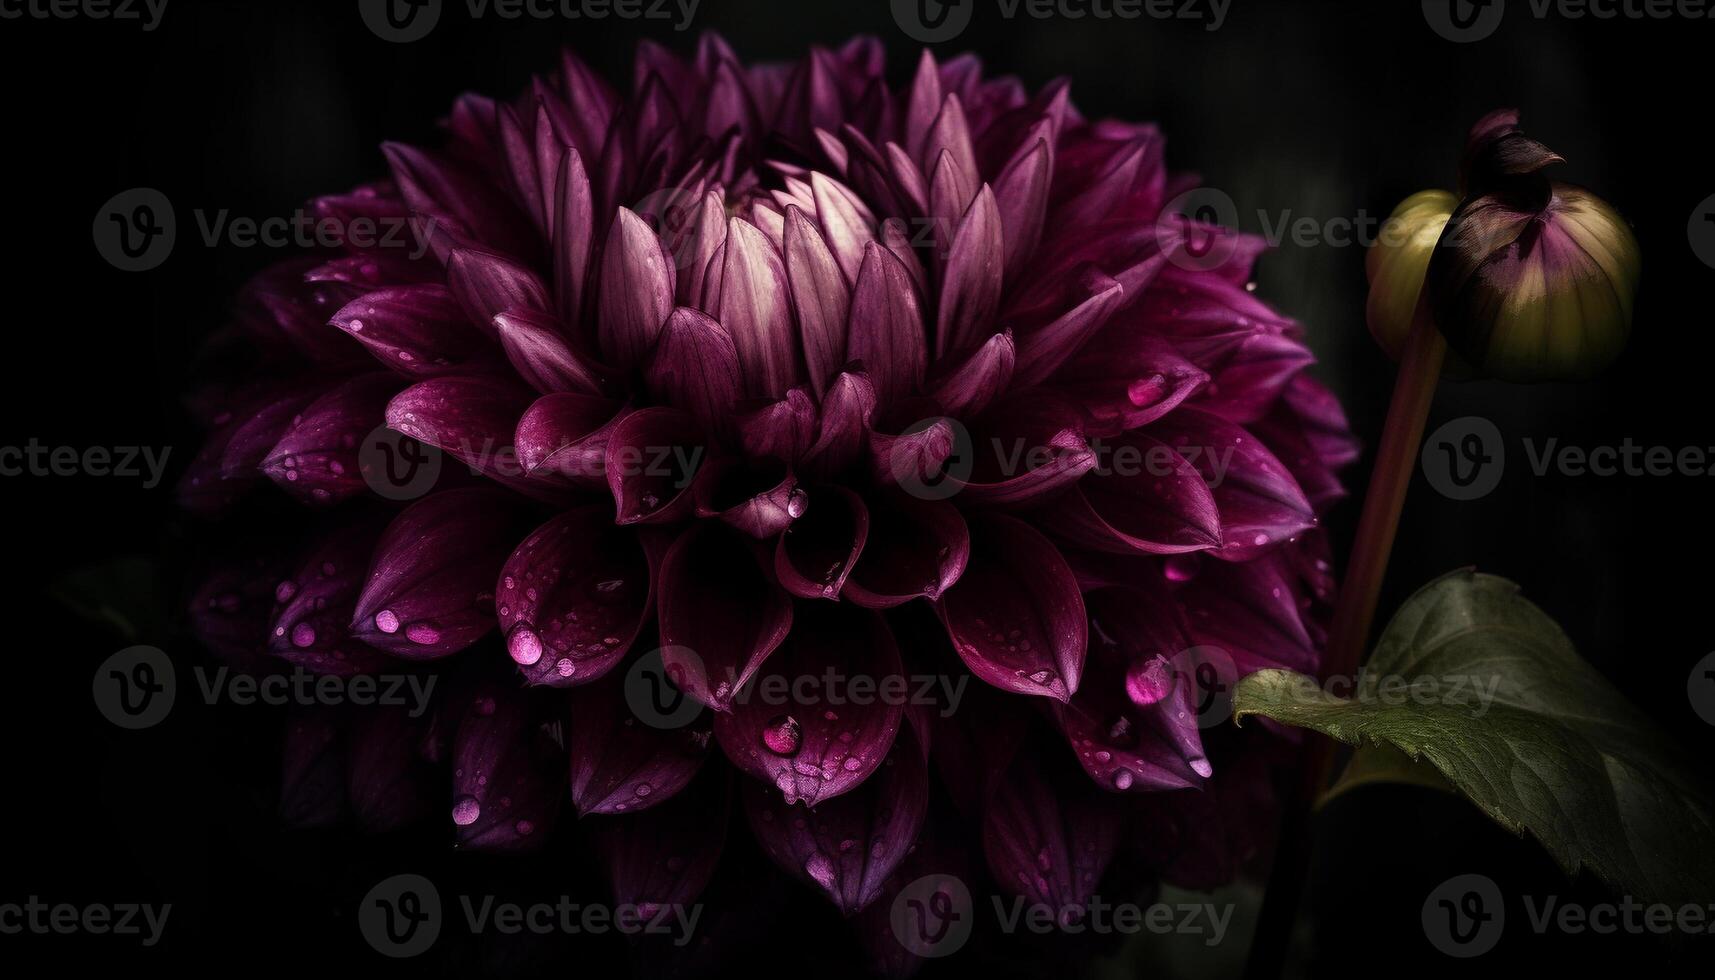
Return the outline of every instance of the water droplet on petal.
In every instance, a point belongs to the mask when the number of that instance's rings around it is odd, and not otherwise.
[[[801,729],[799,723],[789,715],[781,715],[771,720],[763,731],[762,740],[766,748],[772,753],[782,756],[790,756],[796,753],[801,745]]]

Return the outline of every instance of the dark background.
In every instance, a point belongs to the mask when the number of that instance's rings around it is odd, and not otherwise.
[[[864,32],[883,38],[897,80],[908,78],[917,45],[895,27],[885,1],[705,0],[685,35],[657,21],[470,20],[455,2],[427,40],[398,46],[373,37],[350,2],[171,2],[159,29],[84,20],[0,20],[0,90],[5,91],[5,369],[0,445],[171,446],[168,483],[147,492],[134,479],[2,478],[12,584],[3,589],[7,651],[0,900],[173,901],[173,920],[161,949],[138,953],[125,939],[0,937],[0,963],[27,949],[66,964],[224,964],[247,971],[379,968],[350,922],[350,900],[413,848],[280,833],[228,768],[248,747],[214,711],[183,711],[161,728],[133,736],[108,727],[88,698],[91,669],[121,644],[46,595],[66,574],[117,555],[171,556],[181,540],[170,487],[197,447],[178,400],[191,355],[245,277],[281,256],[267,248],[204,248],[192,225],[194,208],[265,219],[382,173],[381,140],[433,141],[434,123],[462,90],[509,96],[568,44],[611,78],[628,79],[631,47],[643,35],[685,50],[700,29],[720,30],[748,60],[779,60]],[[1710,477],[1535,477],[1524,463],[1520,440],[1715,447],[1708,393],[1714,347],[1707,311],[1715,276],[1687,247],[1687,220],[1715,186],[1704,151],[1708,53],[1715,21],[1534,19],[1518,0],[1495,36],[1470,45],[1445,42],[1429,29],[1415,0],[1339,4],[1235,0],[1220,32],[1180,20],[1006,20],[981,0],[970,30],[938,53],[981,52],[991,73],[1017,73],[1032,87],[1066,74],[1084,114],[1160,121],[1173,168],[1197,170],[1236,201],[1246,230],[1263,230],[1255,214],[1382,219],[1410,191],[1451,185],[1465,128],[1492,107],[1520,106],[1528,131],[1569,159],[1558,176],[1596,189],[1635,224],[1645,265],[1632,346],[1600,380],[1574,385],[1447,384],[1429,425],[1468,414],[1494,419],[1515,454],[1499,490],[1478,502],[1454,503],[1415,482],[1383,599],[1384,612],[1430,576],[1467,563],[1518,580],[1618,687],[1704,758],[1715,742],[1685,697],[1690,666],[1715,647],[1709,618]],[[1515,893],[1602,896],[1588,882],[1568,883],[1531,842],[1514,841],[1459,803],[1404,789],[1375,789],[1352,795],[1325,813],[1298,969],[1476,970],[1581,962],[1619,952],[1634,967],[1660,963],[1668,951],[1651,941],[1519,935],[1476,964],[1453,964],[1427,946],[1417,919],[1424,894],[1452,873],[1480,870]],[[1362,248],[1285,245],[1260,264],[1260,292],[1304,323],[1365,444],[1378,436],[1393,372],[1364,329]],[[162,189],[179,211],[179,244],[167,264],[143,275],[117,272],[91,246],[91,217],[112,194],[138,185]],[[1357,515],[1349,502],[1332,519],[1342,555]],[[169,598],[178,586],[168,571],[153,583]],[[161,630],[183,625],[174,603]],[[1361,487],[1369,458],[1347,476]]]

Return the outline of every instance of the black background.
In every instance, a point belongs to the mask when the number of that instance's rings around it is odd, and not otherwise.
[[[243,278],[281,256],[266,248],[205,247],[194,230],[193,209],[266,219],[383,173],[381,140],[433,141],[434,123],[462,90],[509,96],[568,44],[610,78],[628,78],[632,44],[643,35],[685,50],[700,29],[720,30],[748,60],[782,60],[862,32],[883,38],[895,78],[907,79],[917,46],[893,24],[886,2],[703,0],[692,33],[659,22],[472,19],[454,2],[427,40],[395,46],[369,33],[352,2],[171,2],[158,29],[83,20],[0,20],[0,85],[5,93],[4,363],[0,445],[172,447],[168,483],[151,491],[122,478],[0,477],[11,577],[0,604],[5,629],[0,901],[173,901],[173,919],[161,948],[139,952],[126,939],[0,937],[0,963],[27,949],[66,964],[212,964],[259,972],[383,967],[357,937],[349,909],[371,880],[411,865],[419,841],[369,842],[281,833],[234,768],[250,749],[246,726],[195,708],[142,735],[108,727],[89,700],[90,670],[120,644],[45,595],[65,573],[117,555],[174,556],[183,537],[169,487],[197,447],[178,400],[194,344],[214,326]],[[1383,599],[1384,611],[1434,574],[1468,564],[1518,580],[1620,689],[1705,759],[1715,738],[1687,703],[1686,674],[1714,646],[1709,617],[1710,477],[1536,477],[1524,463],[1521,441],[1715,447],[1708,395],[1714,346],[1707,309],[1715,274],[1689,250],[1686,223],[1715,185],[1706,160],[1707,59],[1715,21],[1534,19],[1518,0],[1493,38],[1455,45],[1433,34],[1414,0],[1338,4],[1235,0],[1221,31],[1181,20],[1008,19],[980,0],[970,30],[938,52],[979,51],[992,73],[1016,73],[1033,87],[1065,74],[1085,115],[1159,120],[1169,137],[1168,161],[1232,195],[1246,230],[1263,231],[1258,215],[1380,219],[1410,191],[1451,184],[1465,128],[1492,107],[1520,106],[1528,131],[1569,159],[1558,176],[1596,189],[1635,224],[1645,265],[1632,346],[1599,381],[1520,388],[1489,382],[1443,386],[1430,425],[1468,414],[1494,419],[1515,455],[1497,492],[1460,504],[1415,481]],[[1499,951],[1470,965],[1444,960],[1426,944],[1417,919],[1423,895],[1453,872],[1482,871],[1512,894],[1602,896],[1589,882],[1568,883],[1529,842],[1514,841],[1459,804],[1401,788],[1352,795],[1326,812],[1309,903],[1316,927],[1299,950],[1320,968],[1487,971],[1621,954],[1634,966],[1658,965],[1669,951],[1649,940],[1509,934]],[[1367,446],[1378,436],[1393,372],[1364,329],[1362,249],[1284,245],[1260,264],[1260,293],[1301,320]],[[115,271],[92,248],[90,222],[104,200],[135,185],[162,189],[179,211],[179,244],[166,265],[141,275]],[[530,875],[573,874],[578,856],[549,854]],[[1342,555],[1357,515],[1348,502],[1332,518]],[[159,591],[176,595],[170,561]],[[166,635],[183,622],[172,598]],[[487,874],[470,861],[445,874]],[[1347,476],[1361,489],[1368,460]]]

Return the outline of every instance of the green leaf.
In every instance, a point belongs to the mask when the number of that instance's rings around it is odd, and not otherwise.
[[[1466,570],[1438,578],[1409,599],[1386,628],[1366,670],[1372,676],[1437,687],[1434,697],[1385,696],[1386,685],[1363,686],[1364,693],[1350,701],[1327,692],[1312,678],[1284,670],[1263,670],[1240,681],[1234,692],[1235,721],[1256,714],[1351,743],[1392,746],[1414,760],[1423,759],[1487,814],[1513,833],[1534,835],[1570,875],[1587,866],[1624,896],[1675,905],[1707,903],[1715,894],[1715,825],[1708,784],[1671,741],[1581,658],[1560,628],[1507,580]]]
[[[1357,747],[1336,783],[1316,802],[1319,807],[1353,789],[1376,784],[1413,785],[1445,792],[1458,792],[1434,767],[1424,762],[1414,760],[1398,750],[1386,745],[1373,744]]]

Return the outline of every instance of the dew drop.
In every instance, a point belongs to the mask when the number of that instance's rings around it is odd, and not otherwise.
[[[780,756],[790,756],[796,753],[801,745],[801,729],[799,723],[789,715],[781,715],[771,720],[763,731],[762,740],[766,748],[771,752]]]

